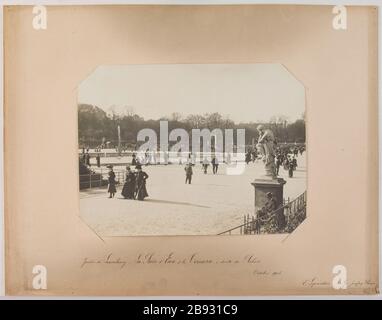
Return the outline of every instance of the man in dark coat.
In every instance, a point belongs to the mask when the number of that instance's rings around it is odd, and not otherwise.
[[[136,168],[137,172],[136,173],[136,183],[135,198],[141,201],[145,199],[144,198],[148,196],[147,190],[146,187],[146,181],[149,176],[148,175],[146,172],[142,171],[142,169],[141,165],[137,165]]]
[[[251,153],[252,152],[248,151],[245,156],[245,161],[247,165],[248,165],[251,160]]]
[[[218,169],[219,165],[219,164],[218,160],[216,156],[213,156],[211,163],[212,163],[213,170],[213,174],[217,174]]]
[[[133,152],[132,157],[132,165],[136,165],[137,163],[136,156],[135,152]]]
[[[85,160],[86,158],[86,164],[87,166],[91,166],[90,161],[90,155],[87,151],[86,156]]]
[[[288,163],[288,169],[289,177],[292,178],[293,176],[293,172],[295,168],[295,167],[292,160],[291,159]]]
[[[186,185],[188,181],[188,184],[191,184],[192,176],[193,174],[192,163],[188,163],[184,169],[185,169],[186,175],[186,179],[185,181]]]
[[[209,160],[205,157],[202,164],[204,174],[207,174],[207,170],[209,165]]]
[[[292,161],[293,165],[293,170],[296,170],[297,166],[297,160],[294,156]]]
[[[97,154],[96,159],[98,169],[99,167],[100,169],[100,154]]]
[[[134,173],[131,169],[130,166],[127,166],[126,169],[126,177],[124,185],[121,193],[124,198],[127,199],[133,199],[134,197],[135,185],[136,181],[136,177]]]

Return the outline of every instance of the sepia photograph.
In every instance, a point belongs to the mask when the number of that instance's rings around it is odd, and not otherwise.
[[[307,172],[306,167],[307,149],[305,135],[305,88],[283,64],[265,64],[170,64],[109,66],[99,66],[78,86],[78,142],[80,217],[99,237],[126,236],[191,235],[255,235],[293,232],[306,218],[306,186]]]
[[[210,299],[271,298],[380,296],[379,194],[378,88],[378,6],[357,5],[207,4],[138,4],[63,5],[11,5],[3,7],[4,49],[4,292],[10,297],[113,297],[134,299],[134,306],[129,312],[139,318],[157,315],[210,314],[243,315],[243,308],[235,303],[166,303],[161,300],[152,304],[148,299],[177,299],[181,298]],[[145,297],[144,305],[136,304],[138,297]]]

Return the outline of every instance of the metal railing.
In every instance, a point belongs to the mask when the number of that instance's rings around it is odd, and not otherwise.
[[[285,217],[286,221],[285,226],[282,230],[276,230],[280,233],[291,233],[306,217],[306,200],[307,202],[306,191],[291,202],[286,201],[284,205],[281,207],[268,214],[268,216],[264,218],[251,216],[248,214],[244,216],[244,223],[240,225],[227,230],[220,233],[218,235],[229,234],[227,235],[236,234],[244,235],[251,234],[269,233],[271,232],[266,232],[270,224],[274,222],[278,214],[282,211],[282,213]]]
[[[79,175],[79,184],[80,190],[105,186],[108,184],[108,170],[104,170],[101,168],[100,170],[96,171],[92,171],[91,173],[87,174],[83,174]],[[126,172],[126,170],[114,170],[115,176],[115,180],[117,185],[125,182]]]

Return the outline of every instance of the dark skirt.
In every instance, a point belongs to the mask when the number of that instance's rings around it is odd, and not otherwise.
[[[108,186],[108,193],[116,193],[116,190],[115,183],[109,183]]]
[[[124,185],[121,193],[124,198],[129,199],[133,199],[134,197],[134,192],[135,184],[129,183],[125,183]]]
[[[137,190],[136,197],[138,200],[142,200],[146,197],[148,197],[147,189],[146,188],[146,184],[144,183],[139,186],[138,186]]]

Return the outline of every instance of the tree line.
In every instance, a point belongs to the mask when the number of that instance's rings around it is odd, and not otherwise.
[[[192,129],[202,129],[206,128],[212,130],[216,128],[223,129],[246,129],[246,145],[252,144],[252,138],[256,141],[258,137],[258,133],[256,129],[260,122],[245,122],[237,123],[217,112],[201,114],[192,114],[185,116],[179,113],[174,113],[169,116],[154,120],[151,119],[147,120],[131,111],[124,114],[118,114],[114,112],[107,113],[99,107],[87,104],[78,104],[78,138],[80,147],[95,147],[107,142],[112,146],[116,146],[118,139],[117,127],[120,126],[121,139],[122,143],[125,147],[135,147],[137,134],[141,129],[146,128],[153,129],[159,137],[159,126],[161,120],[168,120],[169,131],[176,128],[181,128],[190,133]],[[305,143],[305,121],[304,116],[292,123],[288,123],[285,117],[272,117],[268,123],[261,123],[273,131],[278,142],[299,143]]]

